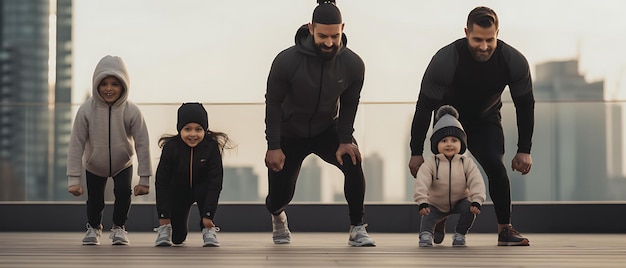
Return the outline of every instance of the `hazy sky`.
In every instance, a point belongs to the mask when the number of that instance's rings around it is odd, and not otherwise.
[[[131,77],[130,99],[138,103],[195,101],[210,102],[263,102],[267,75],[272,61],[277,53],[293,44],[295,31],[302,24],[309,22],[316,0],[232,0],[224,1],[202,0],[90,0],[74,2],[74,102],[80,103],[91,90],[91,76],[96,63],[103,56],[109,54],[122,56],[126,60]],[[457,0],[424,1],[406,0],[338,0],[337,4],[342,10],[349,47],[358,53],[366,62],[366,80],[362,96],[362,101],[415,101],[421,76],[432,55],[441,47],[462,36],[467,14],[474,6],[485,5],[493,8],[500,17],[500,38],[524,53],[529,61],[533,72],[535,64],[547,61],[579,58],[581,71],[589,81],[605,79],[606,99],[626,99],[626,55],[624,51],[626,23],[621,14],[626,8],[626,0],[581,0],[479,1]]]
[[[366,78],[361,100],[365,102],[407,102],[402,105],[378,105],[360,106],[355,135],[364,156],[379,155],[385,160],[384,175],[384,192],[386,200],[403,200],[408,160],[408,130],[423,73],[432,55],[440,48],[463,36],[467,14],[474,6],[485,5],[493,8],[500,17],[500,38],[525,54],[534,73],[535,65],[546,61],[580,59],[579,68],[589,82],[605,79],[605,99],[626,99],[626,54],[623,49],[626,39],[626,21],[622,16],[626,0],[549,0],[499,1],[444,0],[432,1],[403,0],[337,0],[343,15],[348,45],[364,59],[366,66]],[[178,103],[186,101],[252,103],[264,103],[266,80],[270,65],[276,54],[293,44],[295,31],[301,25],[309,22],[316,4],[315,0],[86,0],[74,2],[74,80],[73,101],[80,104],[91,91],[92,72],[99,59],[108,54],[122,56],[128,65],[131,79],[130,100],[139,103],[174,103],[167,106],[142,106],[151,134],[153,160],[157,163],[160,150],[155,144],[159,134],[175,132],[175,113]],[[210,125],[228,133],[239,145],[238,149],[224,157],[225,165],[251,165],[259,178],[259,195],[266,193],[266,170],[263,164],[265,151],[263,106],[231,106],[209,105]],[[328,165],[323,165],[323,201],[332,200],[332,190],[341,192],[341,180],[327,179],[339,177],[340,173]],[[531,176],[530,180],[546,180]]]

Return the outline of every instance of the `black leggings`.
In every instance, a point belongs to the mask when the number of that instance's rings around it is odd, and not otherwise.
[[[202,211],[204,211],[204,202],[195,202],[199,200],[206,200],[205,196],[208,191],[188,190],[184,190],[180,191],[170,191],[171,199],[170,209],[170,220],[172,228],[172,242],[177,245],[182,243],[185,241],[188,234],[188,226],[190,211],[194,202],[197,203],[200,220],[199,225],[201,229],[205,227],[202,221],[203,218]],[[195,198],[194,196],[199,196]]]
[[[479,121],[463,122],[462,123],[467,135],[468,145],[468,149],[481,166],[486,174],[489,182],[488,184],[490,197],[493,201],[498,224],[509,224],[511,221],[511,200],[510,181],[505,167],[503,162],[504,150],[504,136],[500,114],[495,114]]]
[[[95,175],[87,170],[86,172],[86,180],[88,197],[87,202],[87,212],[88,222],[93,228],[97,228],[101,225],[105,203],[105,189],[108,178]],[[123,227],[127,219],[131,203],[131,196],[132,166],[130,166],[113,177],[114,185],[114,193],[115,197],[113,215],[113,224]]]
[[[277,172],[268,169],[269,190],[266,199],[266,207],[271,214],[276,215],[280,214],[293,198],[297,180],[303,160],[312,153],[318,156],[324,161],[337,167],[341,170],[344,175],[344,195],[348,203],[350,222],[353,225],[363,224],[364,207],[365,179],[360,161],[354,166],[350,157],[348,154],[343,156],[343,165],[339,165],[335,155],[339,145],[339,141],[334,126],[319,135],[311,138],[290,138],[282,137],[281,148],[286,157],[284,167],[281,171]]]

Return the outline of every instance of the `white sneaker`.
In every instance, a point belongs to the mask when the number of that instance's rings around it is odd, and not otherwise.
[[[83,246],[84,245],[99,245],[100,243],[99,238],[101,237],[102,231],[101,229],[97,229],[92,227],[89,223],[86,224],[87,230],[87,231],[82,241]]]
[[[274,244],[290,244],[291,234],[288,225],[286,213],[283,211],[278,216],[272,215],[273,235],[273,240]]]
[[[129,241],[126,235],[126,231],[124,227],[125,226],[119,226],[113,225],[112,229],[111,230],[112,233],[110,234],[109,238],[112,239],[112,244],[115,245],[129,245]]]
[[[419,247],[432,247],[433,245],[433,234],[427,231],[424,231],[420,233],[419,238]]]
[[[376,246],[374,240],[370,238],[365,228],[368,224],[364,224],[362,225],[351,225],[349,233],[349,245],[358,247],[365,246]]]
[[[165,224],[153,229],[153,230],[157,232],[157,237],[155,242],[155,246],[159,247],[164,246],[171,246],[172,244],[171,238],[172,230],[171,224]]]
[[[219,240],[218,242],[216,233],[220,231],[219,227],[212,227],[210,228],[204,228],[202,229],[203,239],[203,247],[219,247],[220,245]]]
[[[464,234],[456,233],[455,233],[453,237],[453,241],[452,245],[455,247],[465,247],[466,245],[466,239]]]

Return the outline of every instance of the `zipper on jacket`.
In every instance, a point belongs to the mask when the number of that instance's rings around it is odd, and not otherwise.
[[[312,137],[312,123],[313,119],[319,108],[321,96],[322,94],[323,83],[324,79],[323,80],[324,72],[324,60],[322,59],[321,71],[320,76],[320,83],[319,87],[318,96],[315,108],[309,120],[309,133],[308,138]]]
[[[450,213],[453,209],[452,204],[452,167],[452,160],[449,160],[449,180],[449,193],[448,197],[449,201],[449,207]],[[453,158],[454,160],[454,157]]]
[[[111,123],[112,107],[113,106],[109,105],[109,109],[108,126],[108,142],[109,160],[109,177],[112,177],[112,162],[111,135]]]
[[[190,154],[190,158],[189,175],[189,183],[190,189],[192,188],[193,178],[193,157],[194,149],[195,148],[191,147]]]

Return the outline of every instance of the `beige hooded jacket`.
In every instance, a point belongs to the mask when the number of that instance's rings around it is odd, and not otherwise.
[[[420,204],[426,203],[435,207],[442,212],[449,212],[459,200],[467,198],[472,202],[476,202],[482,205],[486,197],[486,187],[482,176],[476,164],[473,159],[459,154],[455,155],[450,162],[444,154],[438,154],[437,155],[425,158],[425,161],[419,169],[415,179],[415,186],[414,201]]]
[[[83,172],[83,165],[89,172],[102,177],[112,177],[132,165],[132,157],[137,151],[139,184],[149,186],[149,178],[152,174],[152,168],[150,158],[148,130],[142,114],[137,105],[127,100],[130,88],[130,81],[128,71],[122,58],[115,56],[104,56],[96,66],[93,76],[92,95],[85,103],[80,106],[75,118],[69,144],[67,166],[68,186],[80,184],[80,177]],[[120,98],[114,103],[110,105],[102,98],[98,91],[98,86],[101,81],[108,76],[114,76],[121,82],[123,89]]]

